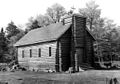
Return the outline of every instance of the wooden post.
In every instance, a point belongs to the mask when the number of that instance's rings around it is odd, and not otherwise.
[[[59,46],[59,70],[61,73],[62,69],[62,62],[61,53],[61,49],[60,48],[61,44],[59,43],[58,42]]]
[[[73,67],[73,72],[75,72],[75,53],[74,55],[75,51],[74,45],[75,47],[74,38],[74,16],[72,16],[72,25],[71,32],[72,30],[71,41],[71,67]]]
[[[84,51],[82,58],[83,58],[83,62],[87,62],[87,55],[86,42],[86,35],[87,37],[86,32],[86,26],[87,25],[85,25],[84,31],[84,38],[83,36],[84,40],[84,49],[83,53]],[[85,20],[85,23],[86,24],[86,18]]]
[[[76,30],[75,32],[76,24],[76,20],[74,15],[73,17],[73,43],[74,43],[73,47],[73,51],[74,57],[73,55],[74,59],[74,68],[76,72],[77,70],[77,68],[78,66],[76,62],[77,62],[77,57],[75,45],[76,45],[76,38],[75,40],[76,34]]]
[[[75,53],[75,70],[78,71],[78,57],[76,56],[78,56],[76,51]]]

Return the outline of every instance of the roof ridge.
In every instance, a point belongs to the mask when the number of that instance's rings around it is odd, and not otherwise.
[[[62,23],[63,22],[59,22],[57,23],[53,23],[46,26],[40,27],[30,30],[31,31],[32,31],[39,29],[48,28],[50,28],[48,27],[53,25]]]

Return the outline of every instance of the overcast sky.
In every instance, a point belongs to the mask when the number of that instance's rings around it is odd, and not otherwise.
[[[73,5],[78,11],[78,8],[82,8],[85,7],[86,2],[91,1],[89,0],[0,0],[0,27],[6,27],[8,23],[12,20],[16,25],[24,25],[26,22],[27,24],[28,18],[32,17],[30,16],[35,16],[40,14],[44,14],[46,11],[46,9],[55,3],[59,3],[60,4],[64,7],[65,7],[66,10],[69,10]],[[120,4],[120,0],[95,0],[96,2],[100,7],[101,10],[102,8],[102,17],[106,17],[110,19],[113,19],[116,24],[117,22],[117,25],[120,25],[120,10],[119,12]]]

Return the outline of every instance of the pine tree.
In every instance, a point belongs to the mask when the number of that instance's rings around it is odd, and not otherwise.
[[[8,26],[6,28],[7,35],[6,36],[9,41],[8,44],[8,53],[9,57],[8,55],[9,58],[6,58],[10,61],[16,60],[17,54],[16,55],[17,50],[16,52],[16,47],[14,45],[23,35],[24,37],[24,31],[16,26],[14,23],[15,22],[10,21],[12,22],[8,23]]]
[[[38,22],[39,21],[35,20],[30,27],[30,29],[35,29],[40,27]]]
[[[6,54],[8,54],[8,44],[7,46],[8,42],[6,37],[5,36],[5,32],[4,34],[3,28],[1,28],[0,37],[0,60],[1,62],[5,62],[7,57],[6,58]]]
[[[7,32],[7,37],[8,39],[13,36],[17,35],[19,33],[19,29],[17,27],[14,23],[14,22],[11,21],[6,28]]]

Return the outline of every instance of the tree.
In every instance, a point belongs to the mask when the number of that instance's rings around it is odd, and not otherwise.
[[[40,28],[44,26],[46,26],[53,23],[60,22],[61,17],[64,15],[65,15],[66,12],[64,7],[59,4],[55,3],[57,4],[55,4],[50,7],[49,6],[46,12],[48,12],[44,15],[41,15],[41,14],[37,16],[34,18],[35,17],[31,17],[28,19],[28,23],[26,25],[27,27],[25,31],[26,33],[31,30],[33,29]]]
[[[7,37],[9,40],[10,42],[11,40],[11,38],[16,37],[16,39],[14,43],[20,39],[24,34],[24,31],[16,26],[14,23],[14,22],[11,21],[6,28],[7,36]]]
[[[15,46],[14,48],[14,44],[19,40],[21,39],[19,38],[22,38],[25,34],[25,32],[21,29],[17,29],[19,30],[19,34],[18,32],[15,36],[12,36],[10,37],[8,46],[9,48],[8,47],[9,51],[9,55],[10,55],[12,60],[17,60],[17,50]]]
[[[48,7],[47,11],[47,15],[51,16],[49,17],[55,22],[53,23],[60,22],[61,17],[66,13],[66,11],[64,7],[57,3],[55,4],[50,7]]]
[[[7,37],[9,40],[11,36],[15,36],[18,32],[19,34],[19,30],[18,30],[16,25],[15,25],[13,21],[11,21],[6,28],[7,33]]]
[[[46,26],[54,22],[53,21],[48,15],[41,15],[41,14],[37,16],[36,19],[38,22],[38,23],[41,27]]]
[[[111,61],[109,60],[113,61],[113,58],[117,56],[119,53],[118,49],[120,48],[119,43],[120,42],[119,39],[119,34],[120,34],[117,29],[116,25],[114,24],[112,20],[106,19],[104,22],[104,28],[103,26],[104,31],[102,33],[101,37],[97,38],[97,46],[100,48],[96,50],[99,52],[100,52],[99,55],[100,56],[102,57],[104,61]]]
[[[102,18],[100,17],[101,11],[99,8],[99,5],[96,4],[95,1],[92,1],[86,4],[86,8],[83,8],[79,9],[79,13],[83,16],[87,17],[87,26],[96,38],[96,40],[95,47],[96,47],[95,51],[97,52],[96,57],[98,57],[100,61],[102,58],[102,61],[108,61],[113,60],[114,57],[112,57],[118,54],[120,55],[120,54],[118,50],[120,49],[119,42],[120,44],[120,39],[119,41],[120,37],[119,39],[120,34],[113,20],[105,19],[107,18]]]
[[[98,22],[92,26],[94,26],[92,30],[91,28],[90,30],[93,34],[96,39],[97,40],[101,39],[102,36],[106,31],[104,27],[105,25],[105,19],[104,18],[100,18],[96,21]]]
[[[7,36],[8,41],[9,39],[8,46],[8,52],[10,53],[8,53],[10,57],[11,60],[15,60],[16,58],[16,47],[15,49],[14,45],[23,35],[24,37],[24,33],[25,34],[23,30],[19,29],[14,23],[15,22],[10,22],[6,28]]]
[[[7,56],[8,52],[8,41],[6,37],[5,36],[5,32],[4,34],[3,28],[1,28],[0,37],[0,61],[3,62],[7,62],[8,61],[7,57],[8,58]]]
[[[54,22],[52,20],[48,15],[40,15],[42,14],[39,15],[34,18],[33,17],[29,18],[29,20],[27,24],[25,25],[27,26],[26,30],[27,32],[33,29],[40,28],[44,26],[46,26]]]
[[[34,19],[32,18],[34,17],[30,17],[29,20],[30,21],[26,24],[29,31],[30,30],[35,29],[40,27],[38,20]]]
[[[94,26],[96,25],[98,20],[99,20],[101,12],[101,10],[97,8],[100,6],[96,4],[95,1],[90,1],[90,2],[86,4],[86,8],[83,8],[79,9],[79,13],[83,16],[87,17],[87,26],[88,24],[91,30],[97,27]]]

